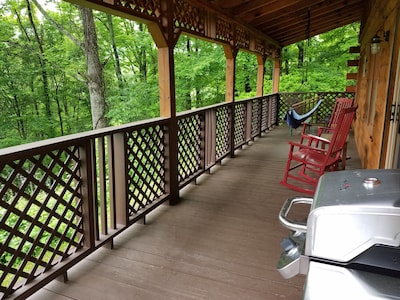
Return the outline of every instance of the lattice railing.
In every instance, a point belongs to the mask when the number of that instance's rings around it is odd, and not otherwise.
[[[215,136],[216,142],[216,159],[219,160],[224,157],[229,153],[230,145],[230,124],[231,114],[228,106],[222,106],[216,109],[216,132]]]
[[[261,131],[264,131],[269,129],[270,128],[269,123],[270,119],[269,121],[268,115],[270,114],[270,99],[266,97],[265,97],[261,99]]]
[[[234,146],[235,148],[239,146],[244,144],[246,141],[246,128],[247,122],[246,124],[247,108],[244,102],[239,102],[235,104],[234,115]]]
[[[126,132],[127,140],[127,170],[128,176],[127,180],[128,204],[128,211],[129,216],[133,216],[150,204],[165,194],[165,184],[166,180],[165,175],[165,159],[166,155],[165,150],[165,141],[163,127],[159,125],[155,125],[132,131]]]
[[[60,263],[84,247],[85,239],[83,221],[83,195],[82,191],[83,181],[80,151],[85,151],[78,145],[73,145],[66,147],[54,148],[44,153],[39,152],[8,160],[2,159],[0,165],[0,251],[1,255],[0,260],[0,293],[6,296],[12,293],[20,287],[28,283],[46,271]]]
[[[16,293],[21,299],[30,294],[29,289],[23,288],[34,280],[39,285],[55,272],[65,272],[72,261],[77,261],[111,239],[121,230],[137,220],[153,208],[154,204],[161,203],[167,196],[165,189],[166,158],[165,140],[166,120],[134,126],[104,130],[104,133],[84,133],[77,136],[59,138],[54,142],[43,142],[0,150],[0,254],[0,299]]]
[[[280,109],[279,98],[279,94],[273,94],[268,97],[269,105],[269,113],[267,117],[268,123],[268,129],[272,127],[273,126],[278,125],[279,121],[279,112],[281,108]]]
[[[178,190],[227,156],[232,156],[235,150],[255,136],[261,134],[262,127],[270,127],[274,119],[273,97],[266,96],[237,102],[226,103],[180,114],[172,127],[171,119],[163,118],[91,132],[0,150],[0,299],[11,295],[22,299],[32,294],[31,288],[36,290],[58,275],[65,273],[70,267],[101,246],[111,241],[117,234],[143,217],[169,198],[172,189]],[[177,159],[177,186],[171,186],[173,173],[170,164],[175,154]],[[172,147],[174,133],[170,127],[177,128],[176,147]]]
[[[255,137],[255,136],[259,135],[261,127],[262,109],[262,103],[260,99],[254,99],[251,103],[252,110],[251,119],[251,137]]]
[[[282,122],[284,116],[293,104],[307,100],[314,99],[314,101],[309,101],[309,106],[304,107],[305,112],[298,112],[300,113],[304,113],[308,110],[311,110],[318,100],[320,99],[324,100],[319,107],[315,116],[314,122],[322,123],[326,120],[329,120],[333,107],[337,98],[345,97],[348,98],[354,98],[354,93],[344,92],[305,92],[301,93],[279,93],[279,121]]]
[[[202,159],[201,152],[202,134],[201,129],[201,123],[203,118],[201,114],[194,114],[178,120],[178,181],[183,182],[195,174],[200,170],[201,166]]]

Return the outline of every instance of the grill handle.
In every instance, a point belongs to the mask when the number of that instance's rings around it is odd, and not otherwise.
[[[297,223],[289,219],[288,216],[289,212],[293,205],[298,204],[307,204],[311,205],[313,202],[313,198],[309,197],[300,197],[296,197],[288,198],[285,202],[280,211],[279,216],[279,220],[283,226],[291,230],[299,232],[303,232],[306,233],[307,229],[307,225],[304,223]]]

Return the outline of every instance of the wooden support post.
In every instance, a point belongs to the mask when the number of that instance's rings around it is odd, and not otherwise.
[[[226,59],[226,102],[234,102],[235,98],[235,74],[236,58],[238,51],[238,49],[229,45],[225,45],[223,46]],[[230,138],[230,156],[234,158],[234,130],[235,124],[234,120],[235,116],[235,107],[233,104],[230,108],[230,135],[229,140]]]
[[[257,55],[258,70],[257,71],[257,83],[256,96],[258,96],[259,97],[264,95],[264,82],[265,70],[265,66],[266,56],[264,55]]]
[[[158,58],[159,80],[160,102],[160,117],[175,117],[176,115],[175,91],[174,68],[174,63],[173,48],[167,47],[158,48]]]
[[[223,47],[225,55],[226,61],[226,102],[234,102],[235,94],[235,78],[236,58],[238,51],[239,50],[229,45],[224,45]]]
[[[148,28],[158,48],[159,90],[160,88],[160,116],[170,118],[166,131],[165,139],[167,157],[166,158],[166,187],[166,191],[170,196],[170,204],[172,205],[179,202],[178,160],[178,127],[176,115],[175,75],[174,70],[174,48],[179,36],[180,32],[175,30],[174,21],[174,10],[175,4],[173,0],[163,0],[161,3],[161,10],[162,10],[160,26],[151,25]]]
[[[280,70],[280,58],[274,58],[273,78],[273,82],[272,93],[277,93],[279,92],[279,88]]]
[[[173,47],[158,48],[159,79],[160,91],[160,115],[163,117],[170,117],[170,121],[168,127],[168,133],[166,136],[166,150],[168,154],[166,161],[166,190],[170,195],[170,204],[172,205],[178,203],[179,199],[178,165],[178,127],[176,115],[175,89],[174,70],[174,64]]]

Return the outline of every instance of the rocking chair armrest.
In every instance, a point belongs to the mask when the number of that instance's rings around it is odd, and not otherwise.
[[[317,135],[319,136],[323,133],[329,133],[333,132],[335,128],[333,127],[319,126],[318,128]]]
[[[301,135],[302,134],[307,134],[306,132],[311,128],[309,127],[313,127],[317,126],[317,124],[310,122],[308,119],[306,120],[301,123],[302,127]]]
[[[331,142],[331,141],[327,139],[320,136],[309,134],[302,134],[301,137],[301,142],[302,144],[304,140],[308,140],[308,142],[304,144],[306,144],[309,146],[310,146],[314,143],[317,147],[320,143],[325,144],[330,144]]]
[[[314,135],[305,135],[304,138],[308,138],[314,140],[318,140],[320,142],[326,143],[328,144],[332,142],[328,139],[324,138],[320,136]]]
[[[292,141],[288,141],[289,145],[290,144],[292,151],[294,147],[298,147],[300,149],[306,149],[314,151],[322,152],[326,152],[327,150],[317,146],[314,146],[310,144],[304,144]],[[322,139],[328,142],[329,142],[328,140],[324,139]]]
[[[302,135],[306,134],[307,128],[312,125],[310,123],[302,122],[303,127],[302,130],[301,135]]]

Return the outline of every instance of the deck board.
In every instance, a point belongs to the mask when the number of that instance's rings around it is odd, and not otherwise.
[[[195,184],[191,184],[181,191],[181,202],[174,206],[162,205],[146,217],[146,225],[136,224],[115,239],[114,249],[102,248],[68,271],[69,280],[66,284],[55,280],[28,299],[61,299],[210,299],[301,299],[304,280],[303,275],[287,280],[283,279],[277,271],[276,266],[281,251],[279,243],[289,232],[279,224],[277,217],[284,200],[299,193],[288,189],[278,183],[282,177],[288,149],[287,139],[298,139],[296,131],[292,137],[285,126],[276,128],[237,152],[235,158],[224,159],[222,164],[212,168],[211,172],[200,177]],[[347,168],[354,169],[360,167],[354,147],[354,142],[350,139],[348,154],[354,156],[347,164]],[[306,214],[305,210],[299,212],[299,216]]]

